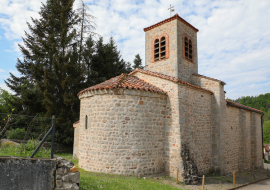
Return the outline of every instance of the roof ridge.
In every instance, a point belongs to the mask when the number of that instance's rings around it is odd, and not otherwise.
[[[143,29],[144,31],[145,32],[152,29],[153,28],[157,27],[158,26],[171,21],[177,19],[182,22],[189,26],[194,30],[197,32],[199,31],[198,29],[193,26],[188,22],[181,17],[176,13],[175,15],[171,17],[159,22],[155,24],[150,26]]]
[[[192,75],[196,76],[200,76],[204,78],[207,78],[213,80],[218,81],[222,83],[223,83],[223,85],[227,84],[225,82],[218,79],[217,79],[210,77],[200,74],[196,73],[192,73]]]
[[[131,75],[135,73],[136,72],[140,72],[154,76],[168,80],[172,81],[177,83],[178,82],[194,88],[203,90],[209,92],[213,94],[213,92],[207,89],[202,88],[191,84],[174,77],[170,76],[160,73],[152,71],[140,69],[136,68],[135,70],[128,74],[129,75]]]
[[[136,76],[132,76],[128,74],[123,73],[120,75],[115,77],[98,84],[95,85],[85,89],[79,92],[77,95],[78,96],[83,93],[88,91],[95,90],[109,89],[118,88],[131,89],[147,91],[153,92],[161,94],[166,94],[167,92],[152,84],[145,81],[141,79]]]
[[[244,108],[242,109],[247,109],[248,110],[257,112],[264,113],[263,111],[253,108],[240,104],[232,101],[226,100],[227,103],[229,103],[229,105],[234,106],[234,105],[237,106]]]

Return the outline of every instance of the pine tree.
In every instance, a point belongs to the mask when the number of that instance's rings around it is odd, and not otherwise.
[[[94,32],[96,30],[96,26],[95,19],[97,18],[87,12],[91,11],[90,10],[89,6],[86,4],[81,0],[79,3],[79,7],[76,11],[80,19],[80,21],[78,29],[79,50],[79,63],[81,64],[83,49],[83,43],[85,40],[85,34],[92,36],[90,37],[98,35],[98,34]]]
[[[82,62],[83,68],[85,72],[85,78],[84,87],[86,88],[102,82],[106,79],[105,78],[99,77],[98,72],[94,70],[93,69],[93,60],[95,52],[96,52],[95,47],[95,42],[92,37],[92,35],[90,35],[87,39],[83,47],[82,58]]]
[[[108,43],[106,44],[103,43],[103,39],[104,38],[100,37],[95,46],[95,53],[93,57],[92,70],[97,72],[99,78],[104,78],[104,80],[107,80],[114,77],[127,72],[126,67],[127,69],[126,63],[121,57],[120,52],[117,48],[117,47],[113,38],[111,37]]]
[[[42,4],[41,11],[39,12],[41,19],[32,19],[33,25],[27,23],[30,31],[30,33],[25,32],[26,37],[23,38],[24,46],[20,46],[21,53],[23,54],[23,60],[18,60],[16,67],[23,77],[17,79],[11,76],[7,83],[11,88],[18,91],[20,84],[23,79],[27,80],[29,85],[30,84],[34,86],[33,91],[38,90],[36,96],[41,94],[42,100],[42,105],[46,111],[46,115],[50,117],[56,114],[56,141],[64,143],[72,143],[73,132],[72,123],[78,118],[79,110],[79,101],[76,94],[83,88],[84,76],[83,68],[78,62],[79,55],[78,51],[79,47],[76,37],[78,34],[74,28],[79,23],[80,19],[73,9],[74,0],[47,0],[47,4]],[[27,99],[23,93],[21,93],[22,99],[26,98]]]
[[[125,67],[126,72],[124,73],[129,73],[133,71],[133,69],[130,62],[126,62],[126,69]]]
[[[135,58],[133,62],[134,62],[133,69],[139,68],[140,69],[144,69],[144,67],[142,65],[142,59],[141,59],[139,54],[135,55]]]

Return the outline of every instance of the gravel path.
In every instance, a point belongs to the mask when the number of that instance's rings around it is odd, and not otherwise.
[[[233,177],[232,175],[230,176],[223,177],[215,176],[206,176],[205,179],[205,183],[204,190],[226,190],[230,188],[233,188]],[[176,184],[175,179],[174,180],[170,178],[166,179],[166,178],[161,180],[165,183],[183,190],[201,190],[202,188],[202,182],[198,185],[185,185],[182,183]],[[236,182],[235,186],[237,186],[249,183],[254,181],[254,173],[250,172],[248,173],[236,173]],[[267,170],[265,169],[261,169],[255,172],[255,181],[259,180],[264,179],[267,177]],[[260,188],[267,183],[268,184],[269,183],[270,185],[270,180],[266,180],[268,182],[264,181],[258,185],[257,189],[260,190],[258,189],[265,190]],[[270,190],[270,186],[266,186],[269,187],[265,189]],[[270,169],[269,171],[269,177],[270,175]],[[250,189],[244,189],[246,190],[252,190]],[[152,178],[156,178],[158,177],[154,177]],[[243,189],[245,188],[241,188],[241,190]]]
[[[267,180],[266,180],[259,182],[258,183],[249,185],[242,188],[238,188],[241,190],[269,190],[270,188],[270,179],[269,179]]]

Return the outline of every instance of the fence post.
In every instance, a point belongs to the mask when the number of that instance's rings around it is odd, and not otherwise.
[[[36,153],[39,149],[43,143],[44,143],[48,136],[51,132],[53,128],[51,127],[49,131],[47,133],[42,140],[33,153],[30,157],[31,158],[33,158]]]
[[[176,180],[176,184],[178,184],[178,167],[177,169],[177,173]]]
[[[204,190],[205,177],[205,175],[203,175],[202,188],[202,190]]]
[[[52,118],[52,133],[51,148],[51,159],[55,158],[54,157],[53,155],[54,153],[54,143],[55,129],[55,114]]]
[[[268,166],[267,168],[267,178],[268,176]]]
[[[235,188],[235,170],[233,173],[233,185]]]

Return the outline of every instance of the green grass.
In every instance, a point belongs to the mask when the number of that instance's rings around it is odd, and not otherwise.
[[[160,180],[156,179],[148,178],[145,179],[137,177],[131,176],[127,176],[111,174],[98,173],[86,171],[78,167],[78,160],[72,158],[72,154],[56,154],[56,155],[67,159],[71,161],[79,168],[80,174],[80,190],[97,190],[101,189],[112,190],[163,190],[179,190],[179,188],[173,187],[169,185],[163,183],[161,180],[165,178],[160,178]]]
[[[36,148],[38,146],[39,142],[31,140],[27,142],[29,143],[24,144],[20,144],[17,146],[15,146],[12,142],[8,141],[10,142],[1,143],[0,146],[0,156],[9,156],[26,157],[30,157]],[[35,157],[45,157],[49,158],[50,156],[50,150],[45,148],[41,147],[37,153],[36,152]]]

